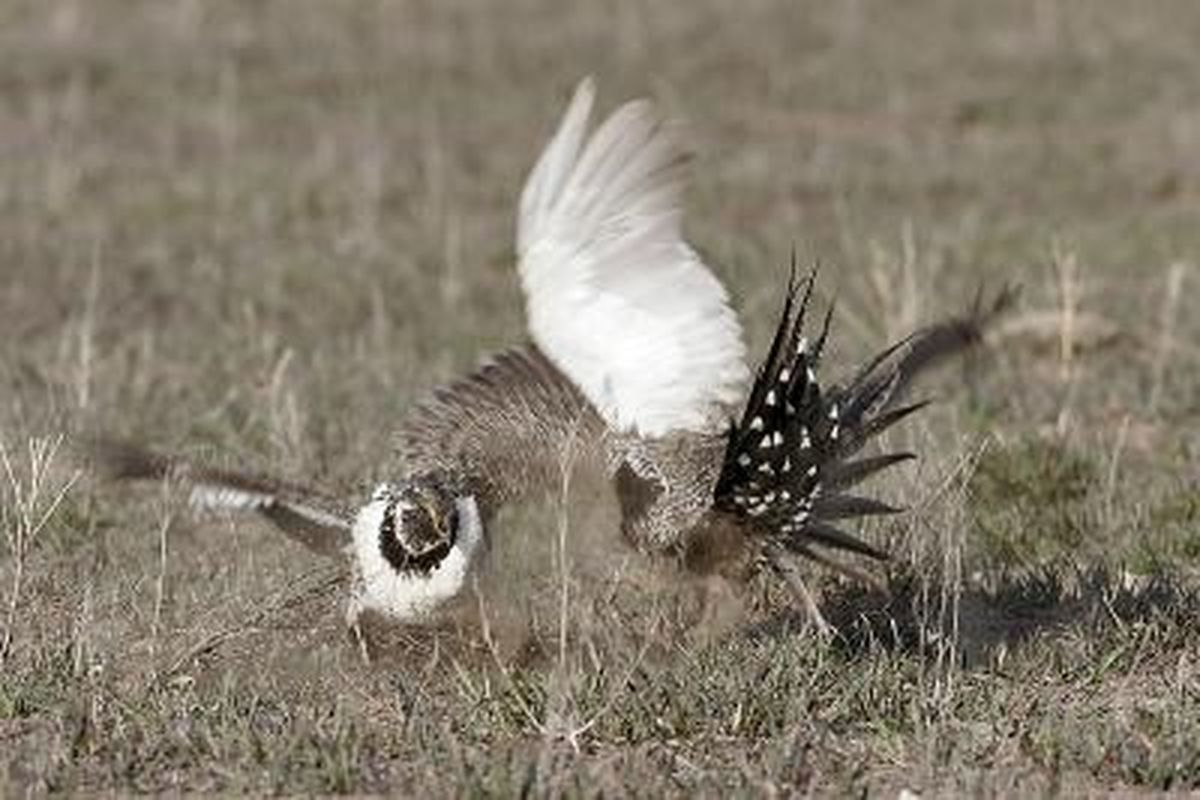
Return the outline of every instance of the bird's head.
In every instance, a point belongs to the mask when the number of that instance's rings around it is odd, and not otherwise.
[[[455,494],[447,484],[436,475],[421,475],[397,484],[384,484],[377,488],[369,505],[376,520],[377,545],[383,558],[398,573],[427,573],[438,566],[449,554],[459,535],[459,511]]]
[[[379,485],[354,519],[352,553],[358,584],[351,602],[351,617],[364,610],[374,610],[394,619],[411,621],[420,619],[463,590],[475,554],[482,541],[483,525],[474,496],[441,473],[423,473]]]

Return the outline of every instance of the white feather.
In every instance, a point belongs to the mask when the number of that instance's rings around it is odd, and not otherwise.
[[[527,302],[529,330],[538,346],[583,392],[614,428],[654,437],[675,430],[706,431],[725,424],[730,406],[739,400],[748,375],[741,329],[722,285],[681,237],[679,199],[686,153],[647,101],[634,101],[621,107],[583,144],[595,93],[591,79],[581,82],[557,130],[528,179],[522,194],[518,224],[519,271]]]
[[[397,572],[385,558],[380,549],[379,536],[387,501],[377,494],[358,513],[353,528],[353,549],[359,580],[350,603],[349,618],[353,619],[363,610],[374,610],[399,620],[417,620],[435,610],[437,606],[455,596],[465,585],[473,555],[482,537],[482,524],[476,501],[471,497],[457,498],[456,503],[459,525],[457,539],[445,559],[427,574]]]
[[[346,520],[314,505],[290,499],[283,499],[273,493],[247,490],[242,488],[218,483],[197,483],[191,489],[188,499],[190,507],[199,511],[225,510],[232,511],[258,511],[277,506],[285,507],[315,524],[343,530],[347,527]]]
[[[207,510],[211,509],[254,510],[262,507],[273,501],[273,495],[266,493],[249,491],[221,484],[205,484],[201,483],[193,486],[189,494],[188,502],[192,508]]]

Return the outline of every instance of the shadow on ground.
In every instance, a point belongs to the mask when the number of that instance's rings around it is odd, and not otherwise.
[[[835,647],[848,657],[865,657],[881,648],[908,653],[943,654],[951,647],[964,668],[991,663],[999,654],[1045,633],[1079,628],[1092,635],[1164,620],[1180,628],[1195,627],[1200,616],[1200,591],[1167,574],[1140,576],[1117,573],[1100,566],[1076,567],[1069,570],[1046,569],[1029,572],[1003,574],[986,585],[965,585],[957,596],[941,589],[941,581],[904,571],[889,576],[884,588],[842,584],[827,589],[820,609],[836,630]],[[798,634],[808,626],[802,610],[789,608],[774,613],[748,630],[750,637],[778,637]]]

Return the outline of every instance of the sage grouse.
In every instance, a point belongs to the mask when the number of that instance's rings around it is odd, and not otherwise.
[[[335,496],[273,479],[207,468],[109,441],[96,449],[112,475],[125,478],[176,477],[190,484],[193,505],[254,510],[318,553],[349,556],[355,575],[348,617],[370,609],[401,620],[418,620],[459,592],[487,547],[489,519],[505,504],[557,484],[565,457],[590,458],[615,482],[625,539],[644,552],[677,555],[699,570],[718,570],[729,546],[751,565],[764,556],[789,578],[796,554],[821,559],[820,548],[849,551],[882,560],[886,554],[836,527],[841,519],[896,511],[888,504],[849,493],[856,483],[912,455],[899,453],[856,457],[870,439],[920,407],[896,403],[903,387],[921,367],[976,340],[988,311],[953,319],[914,334],[877,356],[842,385],[822,386],[816,374],[829,327],[830,313],[811,342],[802,333],[814,281],[790,282],[772,345],[750,388],[741,329],[722,286],[680,234],[680,196],[687,158],[673,131],[645,100],[627,103],[588,136],[594,89],[585,79],[523,188],[517,229],[518,265],[533,343],[500,353],[472,374],[439,389],[409,412],[398,431],[392,480],[379,486],[357,511]],[[731,419],[744,397],[740,420]]]

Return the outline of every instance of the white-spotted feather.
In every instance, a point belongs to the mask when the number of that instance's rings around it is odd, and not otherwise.
[[[532,172],[522,194],[518,227],[519,271],[527,302],[529,330],[540,349],[573,381],[615,429],[657,437],[673,431],[712,431],[725,423],[731,405],[738,401],[748,376],[741,329],[722,285],[682,238],[680,200],[686,156],[675,135],[645,100],[628,103],[614,113],[584,142],[594,98],[592,81],[581,82],[557,131]]]

